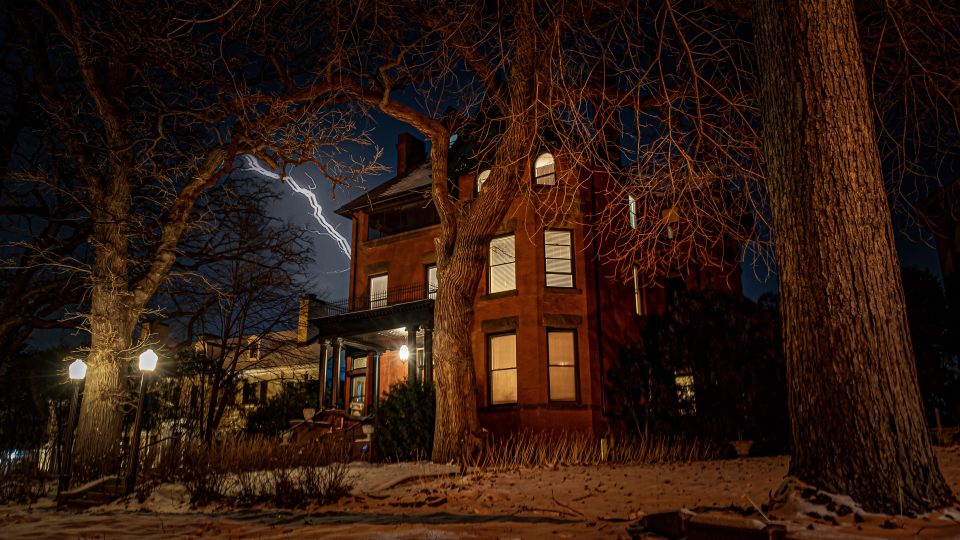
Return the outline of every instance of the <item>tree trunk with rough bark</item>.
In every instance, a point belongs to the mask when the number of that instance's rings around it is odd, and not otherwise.
[[[124,414],[123,405],[127,394],[126,367],[130,361],[132,335],[141,310],[131,306],[127,282],[128,258],[128,241],[124,224],[129,212],[129,186],[122,183],[109,195],[109,199],[99,213],[93,236],[96,248],[91,277],[91,311],[88,319],[91,336],[91,352],[87,359],[88,368],[74,446],[74,473],[83,480],[115,472],[120,462],[119,446]]]
[[[850,495],[867,510],[891,513],[920,512],[943,506],[953,498],[940,472],[924,423],[887,198],[884,191],[879,157],[852,3],[848,0],[825,2],[809,0],[756,0],[753,13],[761,77],[761,108],[764,126],[763,137],[774,229],[787,365],[793,445],[790,474],[827,491]]]

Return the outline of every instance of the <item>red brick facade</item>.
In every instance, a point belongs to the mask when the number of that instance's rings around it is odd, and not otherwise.
[[[522,203],[516,203],[496,236],[515,235],[515,290],[489,293],[489,265],[475,299],[472,341],[481,424],[495,433],[523,430],[571,429],[603,433],[610,429],[603,389],[605,374],[624,346],[640,342],[644,317],[638,314],[633,283],[613,278],[613,267],[598,260],[596,244],[590,243],[590,227],[581,224],[590,212],[591,184],[595,187],[606,179],[600,176],[573,188],[561,186],[535,186],[537,190],[569,190],[575,204],[565,206],[571,214],[554,217],[546,228],[535,210]],[[372,192],[369,203],[359,207],[353,202],[344,207],[352,218],[351,305],[369,297],[370,277],[386,274],[389,288],[425,285],[428,266],[435,263],[433,241],[440,227],[433,225],[368,240],[369,216],[379,209]],[[516,335],[516,403],[491,404],[491,337],[511,334]],[[573,287],[548,287],[544,230],[569,231],[572,241]],[[564,366],[549,367],[548,332],[557,332],[556,339],[566,345],[573,332],[575,400],[551,400],[551,371],[567,385],[571,370]],[[722,272],[686,275],[686,286],[692,289],[715,288],[740,290],[739,266],[733,264]],[[381,396],[394,383],[405,378],[407,371],[393,350],[381,355],[378,381]],[[663,312],[665,302],[664,288],[652,287],[642,291],[645,314]],[[474,196],[475,172],[459,178],[460,201],[465,203]],[[563,167],[562,156],[557,156],[557,168]],[[404,168],[412,163],[404,158]]]

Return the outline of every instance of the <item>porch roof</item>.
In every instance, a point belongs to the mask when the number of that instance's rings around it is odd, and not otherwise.
[[[371,342],[369,335],[403,327],[418,326],[433,327],[434,299],[427,298],[370,309],[349,312],[341,314],[317,317],[310,319],[310,325],[318,329],[318,334],[314,339],[318,341],[329,339],[342,338],[346,339],[367,336],[364,341]]]

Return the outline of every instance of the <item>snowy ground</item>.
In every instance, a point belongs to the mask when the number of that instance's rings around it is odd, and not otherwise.
[[[350,466],[354,487],[352,494],[335,504],[298,511],[263,508],[229,509],[210,507],[192,510],[182,486],[163,485],[143,503],[118,503],[80,513],[55,511],[49,501],[30,507],[0,505],[0,539],[51,538],[192,538],[196,537],[271,538],[627,538],[627,526],[643,514],[682,508],[760,506],[780,483],[787,469],[787,457],[744,459],[655,466],[615,466],[569,467],[461,474],[456,467],[419,463],[380,466],[361,464]],[[960,513],[887,521],[884,517],[867,515],[858,523],[851,515],[838,519],[839,525],[833,525],[822,509],[823,520],[805,515],[816,508],[801,504],[789,506],[769,517],[788,524],[793,538],[931,538],[960,538]],[[939,451],[940,465],[955,493],[960,493],[960,446]]]

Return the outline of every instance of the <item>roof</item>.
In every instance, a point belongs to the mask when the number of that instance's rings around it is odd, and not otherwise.
[[[351,213],[359,209],[368,209],[378,206],[405,201],[409,199],[419,199],[429,195],[432,178],[431,162],[427,158],[403,175],[395,177],[375,188],[357,197],[336,210],[337,214],[349,218]]]

